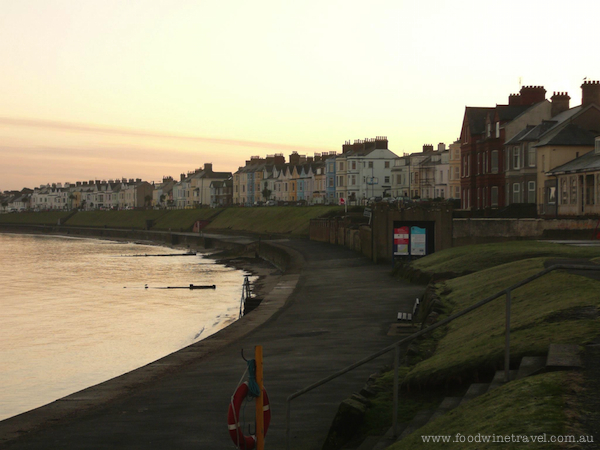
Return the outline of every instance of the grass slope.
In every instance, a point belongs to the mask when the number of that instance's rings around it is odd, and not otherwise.
[[[600,257],[600,247],[577,247],[540,241],[513,241],[511,242],[497,243],[463,246],[440,251],[416,261],[411,266],[428,274],[448,272],[462,273],[467,272],[474,272],[518,260],[539,257],[589,258]]]
[[[125,228],[144,229],[146,226],[146,220],[155,220],[165,215],[167,211],[161,210],[146,210],[142,211],[88,211],[78,212],[66,222],[66,225],[71,226],[97,227],[120,228]]]
[[[70,212],[54,211],[48,212],[28,212],[4,214],[0,214],[0,223],[13,224],[49,225],[58,225],[58,220],[64,218],[71,214]]]
[[[164,215],[157,219],[153,227],[154,230],[159,230],[186,231],[191,229],[194,223],[198,220],[210,220],[223,211],[222,209],[201,208],[197,209],[193,209],[173,210],[169,211]]]
[[[545,433],[548,441],[551,435],[557,436],[572,435],[579,439],[579,435],[566,427],[570,420],[571,411],[564,407],[569,404],[571,392],[579,389],[579,381],[577,376],[571,373],[557,372],[527,378],[513,382],[485,394],[435,420],[388,448],[388,450],[414,450],[438,448],[468,450],[479,450],[496,448],[509,449],[556,449],[565,448],[564,444],[536,441]],[[429,442],[424,442],[423,436],[441,436],[450,436],[452,442],[446,444]],[[490,436],[490,440],[496,439],[498,443],[488,442],[468,442],[468,436],[472,436],[474,441],[476,436]],[[458,433],[465,437],[465,442],[454,442]],[[510,436],[509,443],[498,441]],[[521,442],[511,442],[518,437]]]
[[[562,272],[553,272],[512,292],[511,325],[511,355],[514,363],[524,355],[545,354],[549,344],[553,342],[582,344],[600,334],[600,322],[596,316],[600,303],[600,281]],[[447,333],[441,339],[433,356],[417,364],[407,375],[406,381],[420,384],[437,383],[450,379],[459,379],[483,369],[494,370],[503,365],[505,314],[505,297],[503,296],[467,315],[456,320],[447,326]],[[534,258],[505,264],[448,281],[437,287],[447,313],[457,312],[542,270],[545,258]]]
[[[233,230],[257,233],[267,233],[301,235],[308,235],[310,220],[328,214],[332,211],[342,211],[343,207],[335,206],[313,206],[309,207],[272,207],[250,208],[228,208],[220,214],[207,226],[205,230]]]

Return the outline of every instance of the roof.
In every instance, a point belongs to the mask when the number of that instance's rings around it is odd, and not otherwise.
[[[562,146],[594,146],[595,134],[574,124],[569,124],[555,133],[549,134],[536,145],[541,146],[551,145]]]
[[[509,141],[505,142],[505,145],[510,145],[515,144],[519,142],[529,133],[537,126],[529,125],[527,125],[526,127],[510,139]]]
[[[597,153],[593,150],[569,162],[553,169],[546,173],[553,175],[557,175],[567,173],[584,172],[600,170],[600,153]]]
[[[469,124],[469,130],[472,135],[485,133],[487,115],[492,112],[496,109],[492,107],[466,107],[465,114]]]
[[[496,111],[501,122],[506,121],[511,121],[523,113],[530,108],[536,105],[516,105],[518,106],[512,105],[496,105]]]

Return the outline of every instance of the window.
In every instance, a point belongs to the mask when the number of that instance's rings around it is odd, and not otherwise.
[[[397,174],[396,177],[396,184],[401,185],[402,183],[402,176],[401,174]]]
[[[491,172],[494,173],[498,173],[498,152],[497,150],[493,150],[491,153]]]
[[[570,186],[571,190],[570,195],[570,203],[572,204],[576,204],[577,194],[577,188],[576,177],[570,177]]]
[[[387,184],[391,183],[390,182],[390,178],[389,176],[385,176],[384,178],[384,182]]]
[[[390,168],[390,163],[389,161],[385,161],[384,164],[384,168]]]
[[[520,150],[518,146],[515,146],[513,149],[513,169],[519,169],[520,167]]]
[[[528,167],[536,167],[536,151],[535,147],[531,146],[528,146],[527,155],[528,153],[527,159],[528,157]]]
[[[513,186],[513,203],[520,203],[520,184],[518,183],[514,183]]]
[[[335,178],[331,177],[329,179],[329,187],[334,187],[334,179]]]
[[[339,162],[338,165],[338,170],[342,171],[343,169],[344,171],[344,164],[343,162]]]
[[[536,185],[535,181],[529,181],[528,184],[528,203],[535,203],[536,201],[535,197],[536,193]]]
[[[487,137],[489,138],[491,135],[491,123],[487,123]]]
[[[351,166],[352,164],[352,170],[356,170],[356,161],[352,161]]]
[[[454,169],[454,179],[457,180],[460,178],[460,168],[459,166],[455,166]]]
[[[373,161],[369,161],[368,164],[368,168],[373,168]]]
[[[561,183],[561,204],[568,204],[568,193],[567,180],[562,178]]]
[[[480,174],[481,172],[481,154],[478,153],[477,156],[477,174]]]
[[[491,206],[493,207],[497,207],[498,205],[498,187],[496,186],[492,186],[491,189]]]
[[[496,122],[496,136],[494,137],[499,138],[500,136],[500,123],[498,122]]]

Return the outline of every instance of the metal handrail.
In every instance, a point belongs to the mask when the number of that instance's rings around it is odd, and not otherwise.
[[[398,363],[400,346],[408,343],[419,337],[424,335],[457,319],[506,294],[506,328],[505,351],[505,381],[509,382],[510,344],[510,322],[511,292],[555,270],[585,270],[600,271],[600,266],[562,264],[558,264],[550,267],[480,301],[475,304],[432,325],[394,343],[337,372],[310,385],[290,395],[286,400],[286,450],[290,450],[290,435],[291,401],[296,398],[341,376],[395,349],[394,374],[394,389],[393,422],[394,436],[397,436],[397,431],[398,383]]]

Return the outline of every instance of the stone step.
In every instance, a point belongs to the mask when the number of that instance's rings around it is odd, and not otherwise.
[[[460,406],[475,398],[487,392],[489,387],[489,383],[473,383],[469,388],[463,397],[462,402],[461,400]]]
[[[402,439],[418,429],[427,423],[433,414],[435,410],[420,410],[415,416],[412,420],[404,430],[398,439],[398,441]]]
[[[581,356],[579,354],[579,346],[572,344],[550,344],[546,364],[546,370],[563,370],[583,367]]]
[[[458,407],[462,400],[462,397],[445,397],[441,404],[439,406],[430,419],[432,421],[445,414],[455,408]]]
[[[521,379],[530,376],[535,375],[545,370],[546,366],[547,356],[530,356],[528,357],[523,357],[520,363],[516,379]]]
[[[495,375],[488,389],[488,392],[501,386],[506,383],[505,382],[505,374],[504,370],[500,370],[502,371],[496,371]],[[517,375],[518,370],[509,370],[509,381],[515,380]]]

